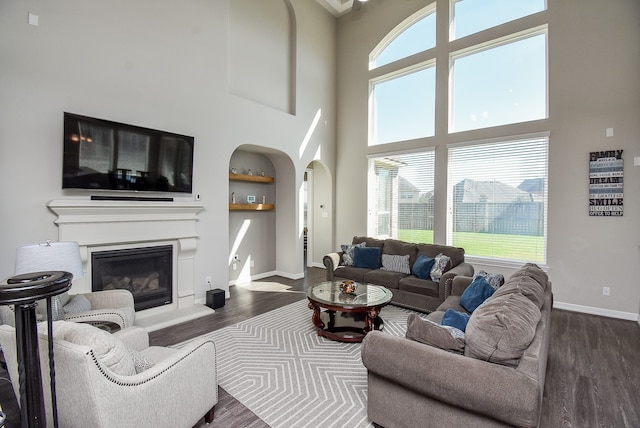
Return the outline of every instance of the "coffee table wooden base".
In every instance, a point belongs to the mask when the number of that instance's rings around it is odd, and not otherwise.
[[[365,308],[358,308],[338,310],[327,309],[323,311],[320,306],[310,301],[308,307],[313,310],[312,320],[317,329],[318,335],[333,340],[343,342],[361,342],[369,331],[376,330],[382,330],[384,326],[384,321],[379,315],[381,307]]]

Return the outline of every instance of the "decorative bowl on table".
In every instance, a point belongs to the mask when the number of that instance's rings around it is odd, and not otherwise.
[[[354,294],[357,288],[357,283],[351,280],[342,281],[339,285],[341,292],[347,294]]]

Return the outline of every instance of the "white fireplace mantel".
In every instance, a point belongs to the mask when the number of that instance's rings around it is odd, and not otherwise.
[[[59,229],[59,241],[75,241],[79,243],[85,277],[73,283],[72,292],[77,293],[91,292],[90,257],[93,251],[117,248],[128,248],[157,245],[171,243],[174,247],[174,300],[172,304],[150,309],[136,313],[136,323],[146,317],[159,317],[166,318],[168,313],[188,310],[194,306],[194,260],[197,247],[197,214],[205,209],[202,204],[189,202],[157,201],[129,201],[79,200],[54,200],[48,203],[48,208],[58,216],[55,221]]]

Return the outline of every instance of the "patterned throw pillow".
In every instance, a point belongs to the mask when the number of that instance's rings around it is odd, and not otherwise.
[[[503,275],[498,273],[488,273],[481,269],[475,277],[474,280],[479,277],[482,277],[496,290],[504,284],[505,280]]]
[[[365,247],[366,243],[362,242],[362,243],[350,245],[351,244],[342,244],[341,247],[342,251],[344,252],[343,257],[343,264],[346,266],[352,266],[354,263],[354,251],[355,247]]]
[[[410,274],[409,255],[396,255],[382,254],[382,269],[384,270],[406,274]]]
[[[449,257],[441,253],[439,253],[435,258],[435,262],[431,270],[431,280],[435,282],[439,282],[441,278],[450,259]]]
[[[154,362],[151,361],[147,356],[136,350],[128,348],[128,352],[133,360],[134,365],[136,374],[140,373],[154,366]]]

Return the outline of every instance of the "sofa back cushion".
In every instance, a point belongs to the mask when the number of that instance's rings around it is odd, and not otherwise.
[[[375,247],[380,248],[381,252],[384,245],[384,240],[369,237],[363,236],[354,236],[353,241],[352,239],[352,244],[357,244],[362,243],[364,242],[366,247]]]
[[[531,277],[525,276],[511,276],[507,282],[494,293],[494,298],[501,296],[515,293],[519,293],[526,297],[536,305],[540,309],[544,303],[544,291],[541,285]]]
[[[548,283],[548,277],[546,273],[537,265],[533,263],[527,263],[517,271],[509,277],[509,280],[513,278],[522,277],[529,277],[533,279],[542,287],[543,291],[546,290]]]
[[[466,340],[465,355],[471,357],[516,368],[521,357],[534,338],[537,326],[541,318],[541,313],[537,306],[526,297],[519,293],[512,293],[506,295],[493,297],[477,308],[471,316],[466,327],[465,336]]]
[[[413,266],[417,258],[417,245],[414,243],[409,243],[394,239],[385,239],[382,253],[389,255],[401,255],[399,256],[409,255],[409,269]]]
[[[442,253],[450,258],[449,265],[445,268],[445,272],[463,262],[464,262],[464,255],[465,253],[463,248],[442,245],[430,244],[417,244],[417,248],[418,254],[423,254],[431,258],[435,258],[438,254]]]

